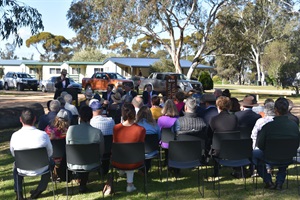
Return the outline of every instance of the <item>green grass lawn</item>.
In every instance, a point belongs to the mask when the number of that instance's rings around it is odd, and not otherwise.
[[[294,165],[291,165],[289,172],[289,188],[281,192],[266,190],[263,196],[263,185],[262,180],[258,177],[258,189],[254,190],[251,177],[247,179],[247,190],[244,190],[243,179],[234,179],[230,176],[231,168],[221,168],[221,198],[224,199],[299,199],[297,188],[296,175],[296,169]],[[0,130],[0,195],[1,199],[15,199],[15,195],[13,187],[12,164],[14,160],[9,151],[9,141],[12,133],[16,129]],[[201,199],[201,198],[197,190],[197,170],[182,170],[180,176],[176,182],[174,177],[169,183],[169,199]],[[166,199],[166,169],[163,170],[163,179],[161,183],[157,171],[156,162],[154,162],[153,168],[148,177],[148,185],[149,199]],[[118,183],[115,188],[117,192],[114,198],[117,199],[147,199],[143,191],[143,177],[136,173],[134,179],[134,183],[137,188],[137,192],[129,193],[125,193],[126,183],[126,178],[119,178]],[[78,194],[78,186],[75,184],[73,189],[74,193],[71,199],[102,199],[102,194],[103,182],[101,182],[97,173],[91,173],[88,188],[90,189],[90,193],[86,194]],[[205,179],[205,199],[218,199],[214,192],[212,182]],[[29,196],[28,191],[36,188],[39,178],[35,178],[25,177],[27,196]],[[57,183],[57,199],[66,199],[66,183]],[[51,184],[49,183],[48,189],[41,195],[41,199],[53,199],[52,197]],[[212,174],[212,170],[210,166],[208,169],[208,175]],[[202,175],[205,175],[205,167],[201,171]],[[107,197],[104,199],[108,199],[111,197]]]
[[[282,191],[274,191],[266,190],[264,194],[262,189],[264,185],[259,177],[258,180],[258,189],[254,190],[251,177],[247,179],[247,190],[244,190],[243,179],[233,179],[230,174],[231,168],[221,168],[221,199],[300,199],[298,195],[296,176],[296,168],[293,164],[289,168],[289,188]],[[0,199],[15,199],[15,195],[13,187],[12,165],[14,160],[9,151],[9,143],[11,135],[16,129],[8,129],[4,130],[0,130]],[[197,170],[182,170],[181,174],[177,181],[173,177],[169,183],[169,195],[168,199],[201,199],[197,189]],[[273,91],[287,91],[270,86],[249,86],[227,85],[215,85],[215,88],[230,89],[232,96],[241,100],[250,90],[259,95],[260,102],[269,97],[273,98],[274,100],[280,96],[284,96]],[[166,168],[163,169],[163,179],[161,183],[157,171],[156,162],[153,162],[153,168],[148,177],[148,185],[149,199],[166,199]],[[114,199],[146,199],[143,189],[143,177],[136,173],[134,179],[134,183],[137,188],[137,192],[130,193],[126,193],[126,178],[120,178],[115,188],[117,192]],[[74,185],[74,193],[71,199],[101,199],[102,195],[103,183],[96,173],[91,173],[88,185],[90,192],[87,194],[78,194],[78,186]],[[214,192],[212,182],[205,180],[205,199],[218,199]],[[39,178],[35,178],[25,177],[27,196],[29,196],[28,192],[36,187],[38,182]],[[57,199],[66,199],[66,183],[57,183]],[[50,182],[47,190],[41,195],[41,199],[53,199]],[[288,98],[292,99],[296,105],[300,103],[300,98],[290,95],[283,95]],[[212,169],[208,166],[208,175],[212,175]],[[205,173],[205,167],[201,171],[203,176]],[[110,197],[104,198],[109,199]]]

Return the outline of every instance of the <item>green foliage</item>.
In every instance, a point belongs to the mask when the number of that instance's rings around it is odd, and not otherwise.
[[[0,35],[2,38],[2,40],[7,39],[11,36],[13,39],[13,43],[18,45],[19,46],[23,45],[23,41],[19,34],[18,34],[20,29],[24,27],[29,27],[31,31],[31,34],[35,34],[44,29],[42,22],[42,15],[35,9],[20,3],[18,1],[14,0],[0,0],[0,8],[1,12],[0,17]]]
[[[72,58],[73,54],[73,50],[70,46],[70,42],[63,36],[57,36],[52,34],[48,32],[42,32],[32,36],[28,39],[26,41],[26,45],[28,48],[31,46],[35,47],[38,52],[39,52],[41,61],[56,62],[60,62],[64,61],[69,60]],[[44,50],[44,52],[42,52],[39,48],[40,44]]]
[[[222,79],[217,75],[215,75],[215,77],[214,75],[212,79],[214,84],[221,84],[222,83]]]
[[[175,68],[172,62],[173,61],[171,61],[167,59],[163,58],[153,64],[150,68],[149,71],[149,73],[158,72],[174,72],[175,70]]]
[[[17,59],[19,58],[15,55],[14,54],[16,46],[17,45],[9,44],[11,43],[6,43],[5,46],[5,50],[1,50],[0,48],[0,58],[4,60],[8,60]]]
[[[282,87],[285,88],[291,87],[297,73],[300,72],[300,67],[299,63],[286,63],[288,64],[284,64],[280,70],[280,75],[279,77]]]
[[[75,52],[73,57],[72,57],[71,61],[77,61],[81,62],[85,61],[90,62],[99,62],[103,61],[108,57],[99,50],[95,49],[86,49],[78,52]]]
[[[209,72],[205,71],[203,71],[198,78],[198,80],[202,83],[203,87],[203,90],[208,90],[213,89],[214,82],[213,81],[211,77],[210,76]]]

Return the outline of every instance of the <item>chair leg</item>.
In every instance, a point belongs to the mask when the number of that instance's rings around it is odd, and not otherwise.
[[[144,164],[144,175],[145,173],[144,178],[144,190],[146,194],[148,200],[148,196],[147,185],[147,178],[146,167]]]
[[[167,166],[167,174],[166,187],[166,198],[168,198],[168,176],[169,170],[168,172],[169,168]]]
[[[49,171],[52,181],[52,188],[54,200],[57,198],[55,198],[55,194],[54,185],[53,174],[50,168]]]
[[[220,198],[220,164],[218,164],[218,174],[219,172],[218,177],[218,181],[217,179],[218,183],[218,198]]]
[[[241,168],[242,176],[244,180],[244,188],[246,191],[246,179],[244,171],[244,167],[242,165]]]
[[[67,185],[66,190],[67,200],[68,198],[68,180],[69,182],[68,175],[68,169],[66,169],[66,187]]]
[[[198,174],[198,178],[197,176],[198,182],[198,190],[202,198],[204,198],[204,179],[203,181],[202,190],[200,189],[201,185],[200,176],[201,175],[200,172],[199,165],[197,168]]]

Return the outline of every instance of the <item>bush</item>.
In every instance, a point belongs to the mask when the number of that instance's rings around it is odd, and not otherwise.
[[[213,85],[214,85],[213,81],[210,76],[210,74],[206,71],[205,71],[201,73],[198,79],[202,84],[203,86],[203,90],[208,90],[213,89]]]
[[[214,77],[213,75],[212,81],[213,79],[213,83],[217,84],[221,84],[222,83],[222,79],[217,75],[215,75]]]

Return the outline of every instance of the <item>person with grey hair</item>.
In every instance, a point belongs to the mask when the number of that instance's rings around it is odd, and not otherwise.
[[[201,138],[205,140],[206,138],[206,124],[203,119],[197,116],[196,110],[197,106],[196,101],[194,98],[188,98],[186,101],[184,108],[184,116],[178,118],[175,123],[175,132],[177,136],[180,134],[184,134],[193,135]]]
[[[263,118],[259,118],[256,122],[252,130],[252,132],[251,137],[253,141],[252,146],[253,144],[253,149],[257,148],[256,145],[257,145],[256,142],[257,139],[260,131],[264,125],[272,121],[275,115],[274,104],[274,102],[269,102],[264,105],[264,110],[265,116]]]
[[[47,126],[51,124],[51,123],[55,118],[61,107],[61,105],[59,101],[57,100],[52,100],[49,107],[50,111],[48,114],[42,115],[39,119],[38,128],[39,130],[43,130],[44,132],[44,130]]]
[[[77,108],[73,105],[72,104],[72,100],[73,102],[72,96],[69,94],[67,94],[64,96],[65,104],[64,108],[68,110],[73,114],[71,115],[76,115],[78,116],[79,114]]]
[[[140,108],[144,105],[143,100],[140,96],[137,96],[133,98],[131,103],[132,103],[135,109],[136,113],[137,114]]]
[[[294,121],[299,127],[299,118],[291,113],[291,109],[292,110],[294,106],[293,102],[289,99],[287,99],[287,100],[289,104],[288,111],[287,115],[289,120]]]

